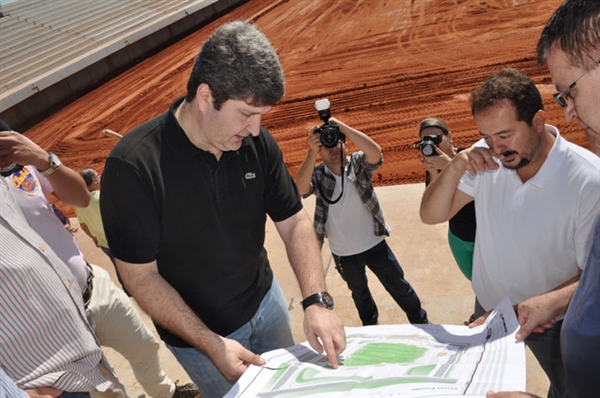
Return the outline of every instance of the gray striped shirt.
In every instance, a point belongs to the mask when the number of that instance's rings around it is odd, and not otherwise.
[[[0,365],[19,388],[53,387],[67,392],[81,392],[95,390],[103,391],[111,384],[100,375],[98,365],[103,358],[99,344],[85,317],[80,287],[67,267],[56,255],[41,237],[30,228],[18,204],[9,191],[4,179],[0,179]]]

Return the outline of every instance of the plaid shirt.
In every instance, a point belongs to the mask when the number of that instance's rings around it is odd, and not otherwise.
[[[373,172],[383,164],[383,157],[377,164],[373,165],[366,162],[364,153],[360,151],[352,154],[348,159],[348,164],[346,168],[348,179],[356,184],[357,191],[363,203],[366,207],[373,215],[373,224],[375,236],[389,236],[391,230],[384,219],[382,211],[372,183],[372,178]],[[332,198],[336,183],[334,176],[326,169],[325,164],[321,163],[315,167],[312,176],[310,191],[302,197],[306,198],[312,194],[316,194],[316,203],[314,221],[313,225],[318,239],[322,246],[326,235],[325,225],[327,220],[329,204],[323,198],[320,191],[316,188],[318,179],[320,186],[327,198]]]

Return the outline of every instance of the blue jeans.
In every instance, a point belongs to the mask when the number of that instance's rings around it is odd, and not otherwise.
[[[62,398],[91,398],[91,397],[90,393],[86,392],[75,392],[73,393],[65,392],[59,397]]]
[[[409,321],[414,324],[428,323],[427,313],[421,306],[420,300],[409,282],[404,279],[404,273],[393,253],[384,239],[383,241],[363,253],[349,256],[341,256],[333,255],[337,270],[348,286],[351,291],[353,299],[363,325],[373,325],[378,323],[378,310],[368,286],[367,276],[364,270],[367,265],[377,277],[388,292],[406,314]]]
[[[286,300],[275,278],[274,277],[271,288],[260,304],[259,308],[251,320],[226,337],[237,341],[247,349],[255,353],[261,354],[265,352],[294,345],[291,327],[291,322],[287,307]],[[186,371],[191,379],[197,386],[203,398],[223,397],[233,386],[236,382],[227,380],[207,355],[195,348],[185,348],[166,345]]]

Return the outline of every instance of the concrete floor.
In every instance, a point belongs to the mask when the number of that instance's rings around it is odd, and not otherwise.
[[[469,282],[460,272],[452,256],[447,241],[447,224],[428,226],[421,223],[418,212],[424,184],[415,184],[377,188],[377,193],[387,221],[393,230],[388,242],[405,271],[406,279],[412,284],[428,313],[431,323],[461,325],[473,313],[474,295]],[[294,275],[289,265],[283,244],[270,220],[267,224],[266,245],[273,270],[288,300],[296,344],[306,340],[303,331],[303,314],[300,302],[302,298]],[[346,285],[334,268],[330,252],[326,243],[322,254],[328,289],[334,298],[336,310],[347,326],[361,326],[360,321]],[[372,292],[380,312],[379,324],[399,324],[408,323],[405,315],[385,290],[373,274],[367,271]],[[143,397],[144,392],[133,375],[126,360],[118,352],[105,348],[106,356],[127,389],[130,397]],[[527,349],[527,391],[545,397],[549,385],[548,380],[530,351]],[[101,266],[109,271],[117,283],[112,263],[79,228],[76,235],[87,261]],[[162,366],[170,377],[183,383],[189,382],[189,377],[163,344],[160,351]],[[303,201],[311,219],[314,213],[314,196]],[[146,314],[141,313],[150,328],[154,331],[154,327]]]

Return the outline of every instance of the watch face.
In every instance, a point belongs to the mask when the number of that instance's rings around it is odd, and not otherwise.
[[[50,167],[52,167],[57,168],[61,163],[57,155],[51,152],[49,154]]]
[[[329,309],[333,309],[334,305],[333,299],[330,294],[326,292],[322,292],[321,295],[322,302],[325,308]]]

